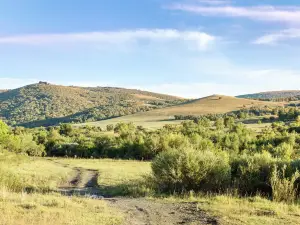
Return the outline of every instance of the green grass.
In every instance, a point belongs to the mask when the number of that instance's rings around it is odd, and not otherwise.
[[[163,115],[153,116],[141,113],[137,113],[137,114],[116,118],[105,120],[94,122],[90,122],[81,124],[77,124],[74,126],[84,126],[86,125],[100,127],[103,129],[106,129],[106,126],[111,124],[115,125],[118,123],[123,122],[128,123],[132,122],[137,126],[141,126],[148,129],[153,130],[161,128],[165,125],[168,124],[179,124],[183,121],[177,120],[175,120],[173,116],[165,116]]]
[[[299,205],[293,205],[282,203],[273,202],[264,198],[259,197],[245,198],[240,198],[229,195],[224,195],[210,196],[206,195],[201,197],[202,196],[183,198],[176,198],[172,197],[167,199],[169,201],[174,201],[178,202],[183,201],[192,201],[198,203],[198,208],[205,211],[210,215],[217,218],[219,224],[224,225],[240,225],[244,224],[251,225],[256,225],[267,224],[280,225],[284,224],[295,225],[300,224],[299,218],[300,216],[300,209]]]
[[[88,225],[100,224],[107,225],[116,225],[121,223],[123,219],[123,215],[116,210],[109,208],[104,201],[96,200],[80,197],[67,197],[51,191],[56,189],[58,185],[72,175],[73,169],[55,163],[47,159],[39,158],[30,158],[22,156],[18,156],[7,153],[0,153],[0,224],[7,225],[50,225],[54,224],[59,225],[79,225],[83,224]],[[27,193],[23,190],[32,190]]]
[[[245,124],[246,126],[247,127],[254,130],[256,132],[260,132],[264,129],[270,127],[272,123],[265,123],[259,124],[255,123],[257,124]]]
[[[55,161],[60,163],[69,165],[71,167],[81,167],[81,168],[97,170],[99,171],[98,183],[102,193],[105,195],[113,196],[120,195],[144,195],[151,191],[145,187],[143,180],[144,180],[144,176],[149,175],[151,171],[150,162],[143,162],[139,161],[127,160],[93,159],[88,160],[82,159],[60,159],[56,158]]]
[[[55,190],[58,185],[65,180],[73,173],[73,169],[57,165],[50,161],[45,159],[39,158],[18,157],[18,156],[3,154],[0,153],[0,178],[2,173],[2,179],[4,179],[4,175],[7,174],[11,177],[7,177],[7,181],[14,179],[14,183],[10,185],[11,189],[16,191],[20,191],[24,189],[36,191],[40,191]]]

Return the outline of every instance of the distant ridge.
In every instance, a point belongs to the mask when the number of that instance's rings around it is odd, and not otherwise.
[[[12,125],[40,126],[54,125],[63,122],[80,122],[100,120],[115,117],[132,114],[133,113],[152,110],[185,102],[186,100],[178,97],[150,92],[132,89],[108,87],[83,87],[54,85],[42,81],[38,83],[29,85],[19,88],[0,92],[0,118]]]
[[[251,94],[240,95],[236,97],[240,98],[257,99],[266,99],[264,100],[271,99],[279,99],[290,98],[298,96],[300,96],[300,90],[284,90],[280,91],[275,91],[263,92]]]

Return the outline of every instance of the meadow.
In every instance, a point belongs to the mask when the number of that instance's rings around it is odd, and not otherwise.
[[[132,199],[132,193],[128,192],[126,193],[119,187],[140,182],[144,176],[151,173],[151,166],[149,162],[145,162],[130,160],[84,159],[38,158],[21,158],[10,155],[5,155],[11,160],[3,160],[3,155],[2,153],[1,165],[9,166],[11,173],[17,176],[21,175],[22,179],[21,185],[24,188],[35,186],[36,190],[32,192],[18,191],[12,191],[4,184],[1,185],[0,197],[0,209],[3,216],[0,217],[0,224],[11,225],[39,224],[43,225],[58,224],[108,224],[121,224],[125,221],[126,215],[122,208],[122,204],[130,205],[131,200],[138,207],[142,207],[139,202],[143,203],[145,201],[155,211],[158,203],[164,205],[164,209],[159,208],[161,214],[168,211],[168,207],[172,205],[194,203],[190,206],[196,214],[200,210],[219,224],[227,225],[232,224],[236,225],[247,224],[259,225],[260,224],[299,224],[300,208],[297,203],[291,204],[273,202],[263,197],[241,197],[233,193],[221,194],[206,193],[198,194],[192,192],[181,195],[153,195],[153,192],[144,192],[146,201],[139,198],[136,200]],[[70,197],[64,196],[55,191],[60,183],[64,182],[68,177],[74,176],[74,169],[78,167],[88,169],[99,170],[98,184],[100,190],[105,190],[119,200],[119,206],[110,204],[109,200],[94,199],[84,196],[74,196]],[[45,186],[52,190],[45,192]]]
[[[97,121],[93,122],[88,122],[75,125],[78,126],[96,126],[104,128],[108,125],[115,125],[122,122],[127,123],[133,122],[136,126],[142,126],[148,129],[153,130],[161,128],[166,124],[175,125],[181,124],[182,120],[175,120],[174,115],[196,115],[219,114],[231,112],[236,110],[247,109],[254,107],[264,107],[266,106],[271,108],[274,107],[282,106],[285,104],[282,102],[272,102],[260,101],[248,99],[243,99],[227,96],[218,95],[214,95],[210,96],[174,106],[153,110],[146,112],[141,112],[130,115],[104,120]]]
[[[0,224],[11,225],[24,225],[28,224],[39,225],[66,224],[75,225],[88,224],[86,225],[98,224],[113,225],[122,223],[123,215],[116,210],[111,209],[104,201],[76,196],[69,197],[61,195],[57,190],[60,185],[71,176],[74,176],[74,170],[68,167],[64,167],[48,159],[40,158],[31,158],[23,156],[18,156],[8,153],[0,153],[0,212],[1,210]]]

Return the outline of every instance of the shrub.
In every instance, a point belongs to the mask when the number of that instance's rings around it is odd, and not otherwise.
[[[7,168],[3,166],[0,166],[0,188],[4,188],[10,191],[17,192],[19,192],[23,190],[23,188],[24,188],[20,178],[16,174],[12,172]]]
[[[183,192],[192,190],[197,191],[218,191],[224,188],[226,188],[230,180],[230,167],[227,154],[222,152],[217,154],[207,151],[202,151],[191,149],[178,149],[176,150],[169,150],[159,154],[152,163],[152,169],[154,177],[159,189],[162,191],[171,192]]]
[[[300,176],[299,172],[297,171],[289,178],[286,177],[286,167],[284,166],[281,171],[278,170],[276,165],[273,171],[272,176],[270,180],[272,189],[272,196],[274,201],[292,203],[296,198],[297,187],[295,186],[296,181]]]
[[[269,184],[270,177],[272,172],[272,169],[277,162],[276,159],[272,158],[271,154],[267,152],[259,153],[252,156],[246,155],[239,156],[231,160],[232,176],[234,184],[239,191],[243,194],[256,194],[257,192],[266,193],[270,194],[272,190]]]
[[[107,124],[106,130],[109,131],[113,131],[114,129],[114,125],[113,124],[109,124],[108,126]]]

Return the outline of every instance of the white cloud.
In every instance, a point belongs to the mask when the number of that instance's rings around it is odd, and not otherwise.
[[[160,42],[175,41],[192,42],[196,44],[199,49],[204,49],[212,42],[217,38],[209,34],[203,32],[195,31],[181,31],[173,29],[140,29],[138,30],[129,30],[106,32],[96,32],[74,33],[50,34],[37,34],[27,35],[0,37],[0,44],[28,44],[32,45],[43,44],[53,44],[62,43],[64,44],[81,43],[113,44],[120,43],[135,42],[141,40],[157,41]]]
[[[39,80],[33,79],[29,79],[23,78],[25,79],[19,78],[0,78],[0,89],[12,89],[17,88],[34,83],[37,83],[38,81]]]
[[[254,41],[254,44],[265,44],[272,45],[277,43],[281,41],[293,39],[299,39],[300,37],[300,29],[285,29],[287,30],[282,30],[278,32],[273,33],[264,35],[265,36],[260,37]]]
[[[246,7],[241,7],[229,5],[219,6],[206,6],[202,4],[198,5],[180,4],[172,4],[169,8],[173,10],[178,10],[183,11],[200,14],[204,16],[232,17],[247,18],[253,20],[257,20],[273,22],[278,22],[293,23],[300,24],[300,7],[280,7],[268,6]]]
[[[198,0],[199,3],[210,5],[224,5],[229,4],[232,2],[228,0]]]

